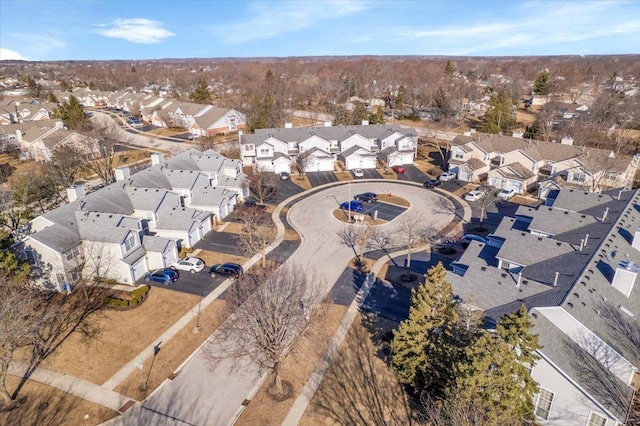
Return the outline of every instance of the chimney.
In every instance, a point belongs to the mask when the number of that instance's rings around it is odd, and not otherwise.
[[[64,123],[62,121],[58,121],[56,122],[55,123],[55,127],[59,129],[64,129]]]
[[[602,219],[602,221],[603,223],[606,219],[608,215],[609,208],[607,208],[609,207],[605,208]]]
[[[324,127],[330,127],[332,126],[332,122],[330,121],[324,121],[323,124]]]
[[[557,286],[558,276],[559,278],[559,272],[555,272],[555,274],[553,286]]]
[[[561,138],[561,144],[568,145],[573,145],[573,144],[574,141],[572,137],[566,136]]]
[[[125,179],[129,177],[130,175],[130,170],[128,166],[122,166],[115,169],[115,175],[116,181],[120,181]]]
[[[152,165],[156,165],[162,163],[163,161],[163,154],[161,153],[155,152],[151,154],[151,157]]]
[[[367,120],[362,120],[361,125],[365,126],[368,125],[369,125],[369,121]]]
[[[471,131],[465,131],[464,134],[464,136],[471,136]]]
[[[518,273],[518,274],[516,287],[520,287],[522,279],[522,272]]]
[[[292,123],[288,122],[286,122],[284,127],[286,128],[290,128],[294,127],[292,125]]]
[[[640,251],[640,227],[637,227],[636,232],[635,232],[632,244],[632,247],[637,250]]]
[[[83,184],[76,184],[66,189],[68,197],[68,199],[70,203],[82,197],[86,194],[85,189]]]
[[[18,130],[15,130],[17,141],[20,143],[22,141],[22,137],[23,135],[22,130],[16,129]]]
[[[512,133],[512,137],[517,138],[523,139],[523,132],[521,130],[517,130]]]
[[[618,266],[615,273],[612,284],[614,288],[615,288],[627,297],[631,294],[638,271],[638,265],[631,261],[625,260],[619,262]]]
[[[621,200],[622,195],[623,191],[623,189],[620,189],[618,195],[617,199],[620,200]]]

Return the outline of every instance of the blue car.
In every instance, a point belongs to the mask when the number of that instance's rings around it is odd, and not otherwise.
[[[355,212],[362,212],[363,210],[363,204],[361,201],[353,200],[348,202],[344,202],[339,206],[344,210],[349,210]]]
[[[168,268],[160,269],[145,275],[145,280],[160,283],[167,285],[173,284],[177,281],[179,276],[177,272]]]

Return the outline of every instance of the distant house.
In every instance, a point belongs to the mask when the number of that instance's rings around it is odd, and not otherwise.
[[[580,147],[573,145],[573,139],[566,137],[559,143],[528,140],[518,137],[477,133],[469,133],[457,136],[452,142],[449,157],[449,170],[455,172],[460,180],[470,182],[486,181],[490,185],[500,189],[513,189],[520,194],[536,187],[538,183],[559,175],[564,177],[567,185],[593,192],[604,189],[617,188],[630,188],[639,162],[640,157],[616,156],[612,151],[595,148]]]
[[[69,203],[33,219],[25,229],[26,235],[14,248],[42,274],[42,286],[51,290],[64,291],[72,288],[75,281],[81,277],[99,276],[114,279],[120,283],[132,285],[147,272],[156,268],[165,267],[177,259],[179,247],[192,247],[212,229],[213,221],[222,219],[232,212],[236,202],[247,196],[240,161],[227,159],[213,151],[200,152],[196,150],[190,150],[165,161],[160,153],[152,153],[152,166],[132,175],[127,167],[116,168],[117,182],[87,195],[82,184],[68,188]]]
[[[277,172],[282,171],[289,164],[296,162],[299,156],[312,156],[312,161],[304,161],[307,171],[334,171],[334,163],[339,160],[343,161],[348,170],[356,168],[375,168],[378,157],[382,150],[389,154],[393,165],[412,164],[417,151],[417,134],[414,129],[404,128],[394,124],[385,125],[331,126],[296,128],[291,127],[256,130],[255,134],[242,134],[240,140],[242,161],[245,166],[254,166],[260,169]]]

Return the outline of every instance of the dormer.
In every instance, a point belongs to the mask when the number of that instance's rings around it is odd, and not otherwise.
[[[123,257],[125,257],[139,246],[140,244],[137,233],[132,231],[125,236],[125,237],[121,244],[121,249]]]

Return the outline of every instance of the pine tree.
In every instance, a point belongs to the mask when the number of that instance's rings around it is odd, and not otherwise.
[[[207,104],[211,102],[211,95],[208,89],[208,85],[206,81],[200,78],[198,82],[194,91],[189,94],[189,98],[192,102],[203,104]]]
[[[523,390],[520,382],[513,379],[519,372],[520,366],[513,351],[499,336],[494,336],[490,332],[482,330],[475,341],[465,348],[465,359],[458,363],[455,369],[455,384],[447,391],[447,397],[454,399],[463,406],[474,407],[474,411],[480,415],[479,424],[519,424],[522,418],[530,417],[531,410],[523,410]]]
[[[447,77],[451,77],[452,76],[455,69],[451,61],[449,60],[447,60],[445,67],[444,73]]]
[[[58,100],[54,93],[50,91],[49,91],[47,95],[47,101],[53,103],[57,103],[58,101]]]
[[[480,128],[481,132],[497,134],[502,132],[516,125],[515,114],[512,101],[505,92],[500,92],[493,95],[489,102],[489,108],[482,118],[482,123]]]
[[[89,122],[83,109],[77,98],[71,94],[68,101],[64,101],[60,106],[54,109],[52,117],[62,119],[68,130],[83,130],[90,126]]]
[[[533,90],[535,94],[547,94],[549,79],[550,76],[548,70],[543,70],[538,76],[534,83]]]
[[[412,291],[411,305],[408,319],[402,322],[396,331],[391,345],[392,359],[392,367],[401,382],[412,386],[418,394],[424,390],[434,395],[441,394],[448,386],[452,379],[453,367],[457,358],[456,332],[458,320],[456,305],[453,301],[451,286],[446,280],[446,269],[439,263],[428,271],[425,281]]]

